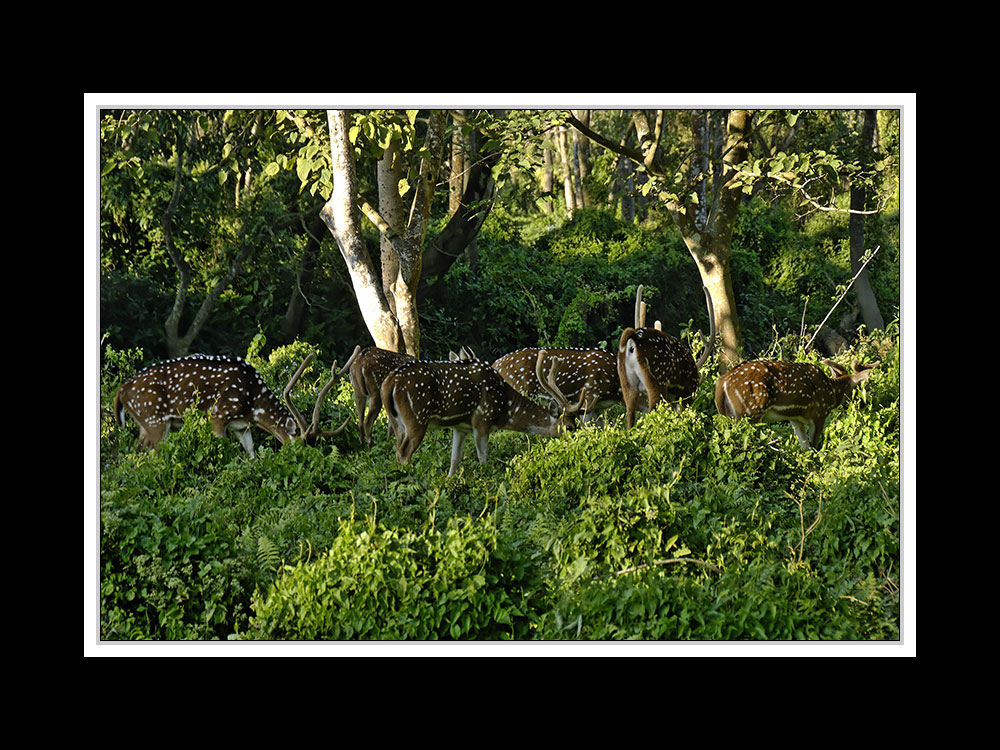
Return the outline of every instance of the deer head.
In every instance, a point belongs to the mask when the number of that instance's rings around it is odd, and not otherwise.
[[[554,383],[559,364],[556,359],[547,375],[543,372],[544,352],[540,352],[536,361],[536,376],[544,382],[548,393],[558,406],[554,409],[545,408],[518,393],[485,363],[477,360],[437,362],[417,361],[409,362],[391,372],[381,386],[381,398],[396,435],[396,454],[400,463],[407,463],[420,444],[429,427],[450,427],[454,430],[449,476],[457,471],[465,438],[472,432],[480,462],[487,461],[489,431],[493,429],[506,429],[553,436],[573,427],[580,404],[571,404]]]
[[[855,360],[850,371],[831,360],[823,360],[833,371],[833,378],[829,377],[817,366],[812,364],[780,361],[752,361],[741,364],[720,377],[716,385],[715,402],[719,413],[732,418],[766,422],[789,421],[802,447],[818,449],[822,443],[826,419],[833,409],[847,400],[859,384],[867,379],[879,362],[860,366]]]
[[[199,354],[158,363],[145,368],[120,387],[114,396],[114,412],[124,427],[126,410],[139,425],[141,446],[156,448],[173,427],[180,425],[187,408],[195,407],[207,412],[214,433],[221,438],[229,430],[237,435],[241,444],[250,456],[254,455],[250,426],[254,425],[271,434],[282,444],[291,439],[302,439],[311,443],[318,437],[338,434],[346,424],[333,431],[319,430],[318,421],[322,402],[338,376],[335,362],[331,371],[332,377],[319,393],[313,415],[312,424],[308,424],[291,402],[289,393],[313,358],[311,353],[300,366],[283,391],[284,405],[268,387],[255,369],[240,358]]]
[[[621,403],[621,390],[617,373],[615,356],[600,349],[576,348],[554,348],[550,349],[524,348],[504,355],[492,363],[492,367],[507,383],[523,396],[530,398],[541,396],[551,398],[550,392],[537,374],[537,365],[539,354],[544,351],[547,361],[543,366],[551,366],[552,360],[559,359],[559,366],[553,373],[555,384],[570,401],[580,401],[583,421],[590,421],[611,405]]]
[[[635,412],[655,409],[661,399],[674,403],[679,410],[690,403],[701,381],[699,370],[713,352],[715,335],[714,310],[710,292],[704,288],[708,308],[710,332],[702,355],[696,363],[689,347],[678,339],[654,327],[625,328],[620,339],[617,356],[617,371],[626,412],[627,428],[634,426]],[[640,315],[641,287],[637,293],[636,324],[640,323],[644,315],[644,307]]]

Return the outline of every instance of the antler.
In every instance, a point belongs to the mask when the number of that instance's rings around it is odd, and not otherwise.
[[[568,414],[573,414],[581,409],[586,395],[586,389],[581,390],[580,399],[574,406],[569,400],[562,392],[556,383],[556,374],[561,364],[561,359],[553,356],[551,365],[548,375],[544,374],[544,360],[547,350],[541,349],[536,360],[536,377],[543,390],[552,397],[563,411]]]
[[[318,436],[329,437],[339,434],[346,426],[351,417],[348,417],[341,426],[332,431],[320,430],[318,426],[322,404],[328,392],[334,384],[348,369],[360,352],[360,346],[356,346],[354,352],[342,369],[338,373],[336,360],[331,366],[331,377],[319,392],[312,416],[312,423],[307,425],[305,419],[291,401],[290,392],[314,357],[314,353],[309,353],[287,384],[282,394],[284,402],[298,425],[303,440],[311,440]]]

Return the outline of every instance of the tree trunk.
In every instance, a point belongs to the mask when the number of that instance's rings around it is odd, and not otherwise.
[[[852,274],[857,274],[862,265],[865,250],[864,241],[864,214],[858,212],[865,210],[866,192],[865,185],[858,180],[851,184],[850,200],[849,237]],[[870,282],[867,267],[860,274],[854,284],[853,289],[860,308],[863,321],[869,329],[884,330],[885,324]],[[861,162],[867,166],[873,160],[877,137],[876,110],[865,110],[861,136]]]
[[[747,132],[752,114],[745,110],[733,110],[728,114],[724,157],[712,191],[713,197],[710,205],[703,199],[681,203],[668,198],[667,206],[697,266],[703,283],[712,295],[716,327],[719,338],[718,346],[720,370],[723,374],[742,360],[742,337],[735,301],[730,264],[732,235],[742,193],[740,185],[733,182],[734,169],[747,158]],[[706,165],[702,157],[708,143],[707,120],[700,111],[692,111],[690,121],[694,143],[694,153],[688,165],[688,183],[696,193],[707,195],[707,189],[701,189],[707,180]],[[644,161],[649,166],[655,162],[658,143],[644,113],[635,112],[635,119]]]
[[[424,298],[444,276],[452,265],[475,239],[492,206],[492,201],[495,183],[491,172],[502,154],[496,149],[483,154],[477,151],[470,167],[467,159],[467,174],[466,185],[459,208],[442,231],[424,249],[419,296]]]
[[[587,191],[586,185],[590,170],[590,156],[589,141],[582,133],[573,129],[574,176],[577,181],[576,208],[592,207],[593,201]],[[590,119],[590,110],[574,110],[575,114],[579,120],[589,127]]]
[[[377,347],[394,351],[403,351],[403,338],[399,327],[387,303],[360,231],[358,209],[356,205],[357,185],[353,148],[348,136],[349,125],[347,111],[331,109],[328,113],[333,177],[333,190],[330,198],[320,211],[320,215],[336,240],[349,272],[362,316]]]
[[[167,352],[171,358],[185,356],[206,322],[216,301],[225,289],[231,285],[242,269],[242,264],[250,250],[250,243],[244,240],[231,265],[209,292],[184,333],[180,333],[180,323],[186,306],[191,274],[190,265],[173,243],[172,223],[181,191],[185,147],[183,141],[183,136],[179,134],[175,156],[176,160],[174,186],[170,202],[161,219],[165,244],[169,255],[177,268],[178,282],[173,306],[164,324]]]
[[[399,260],[391,237],[403,233],[405,226],[405,213],[399,190],[399,183],[403,175],[399,138],[392,138],[378,161],[377,168],[378,210],[392,234],[380,233],[380,249],[382,284],[382,290],[392,315],[397,315],[395,296],[395,286],[399,270]]]
[[[461,122],[467,111],[459,109],[457,117],[453,116],[454,122],[454,127],[452,135],[451,150],[449,165],[449,216],[453,216],[460,208],[462,195],[465,189],[466,179],[466,164],[465,157],[466,145],[461,126]]]
[[[567,213],[568,218],[572,219],[575,208],[575,196],[573,182],[573,175],[572,164],[569,151],[567,131],[565,127],[560,126],[557,131],[557,141],[563,169],[564,195]]]
[[[392,243],[399,260],[399,266],[394,288],[396,316],[406,345],[406,352],[418,359],[420,355],[420,338],[417,308],[417,293],[422,267],[422,251],[429,219],[432,199],[443,157],[444,140],[448,114],[447,110],[432,110],[424,143],[424,153],[406,227],[402,235],[393,238]]]
[[[543,152],[544,165],[542,191],[543,199],[542,209],[545,214],[552,214],[554,210],[553,201],[553,188],[554,182],[553,153],[551,148],[545,148]]]

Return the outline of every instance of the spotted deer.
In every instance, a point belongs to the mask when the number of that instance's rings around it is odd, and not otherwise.
[[[636,411],[650,411],[656,408],[661,399],[672,403],[679,410],[690,403],[701,381],[698,372],[714,350],[715,328],[713,303],[708,289],[704,288],[711,331],[702,354],[696,363],[689,347],[678,339],[655,328],[641,327],[643,316],[640,312],[641,286],[637,293],[636,328],[628,327],[622,332],[617,353],[617,372],[626,412],[626,424],[629,429],[634,425]]]
[[[254,425],[276,437],[281,444],[293,439],[301,439],[312,444],[318,437],[336,435],[345,428],[347,421],[334,431],[320,430],[318,426],[321,406],[327,393],[339,377],[336,362],[331,369],[331,378],[319,392],[310,425],[290,400],[291,390],[313,358],[314,354],[309,354],[292,377],[282,393],[283,404],[251,365],[238,357],[197,354],[154,364],[142,370],[120,387],[114,397],[113,410],[120,423],[124,427],[126,411],[139,426],[140,446],[156,449],[172,428],[180,427],[186,409],[195,407],[207,413],[215,435],[222,438],[228,429],[236,434],[242,446],[250,456],[255,455],[250,427]]]
[[[618,378],[615,356],[601,349],[585,348],[523,348],[500,357],[491,366],[505,381],[523,396],[533,398],[540,396],[552,398],[536,374],[536,365],[539,353],[544,351],[547,361],[543,366],[549,366],[553,358],[558,358],[561,362],[555,373],[556,384],[562,393],[571,401],[581,402],[582,421],[587,422],[591,421],[607,408],[622,401],[622,393]]]
[[[720,414],[736,419],[768,422],[789,421],[803,449],[811,448],[817,451],[822,443],[826,419],[832,410],[849,399],[856,387],[868,377],[879,362],[861,365],[855,360],[850,371],[829,359],[823,362],[833,370],[833,377],[828,377],[819,366],[807,363],[776,361],[750,361],[735,367],[719,378],[715,391],[716,408]]]
[[[408,362],[415,361],[412,356],[372,346],[362,349],[357,346],[349,362],[350,381],[352,385],[361,441],[364,448],[369,448],[372,444],[372,432],[375,422],[382,407],[381,386],[386,377],[394,369]]]
[[[453,435],[449,477],[457,472],[464,442],[469,433],[473,433],[479,462],[486,463],[489,432],[495,428],[552,436],[575,427],[575,420],[581,404],[571,404],[555,383],[560,361],[554,360],[547,375],[543,370],[544,351],[536,358],[536,375],[558,406],[553,409],[544,407],[520,394],[509,385],[486,363],[478,360],[456,361],[415,361],[407,363],[392,371],[382,384],[381,396],[384,407],[395,429],[397,461],[404,464],[409,462],[429,427],[452,427]]]

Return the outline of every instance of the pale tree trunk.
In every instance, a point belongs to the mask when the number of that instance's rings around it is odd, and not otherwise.
[[[417,290],[421,275],[422,251],[433,193],[441,166],[447,111],[431,110],[418,177],[411,189],[413,197],[408,216],[401,223],[397,214],[402,214],[398,179],[402,172],[397,170],[395,155],[398,149],[389,144],[378,169],[380,200],[379,211],[365,204],[365,214],[378,228],[381,234],[384,265],[389,268],[381,280],[376,277],[373,264],[360,232],[359,222],[357,178],[352,146],[348,136],[348,112],[332,109],[328,114],[334,187],[330,198],[321,211],[321,215],[336,239],[347,266],[363,318],[377,346],[420,358],[420,339],[417,309]],[[392,223],[381,213],[382,209],[390,214]]]
[[[553,201],[554,170],[553,165],[553,153],[551,148],[545,148],[543,152],[544,163],[542,193],[543,193],[543,202],[542,209],[545,214],[552,214],[554,210]]]
[[[378,211],[393,235],[401,234],[405,227],[405,213],[399,190],[399,183],[403,173],[399,138],[393,138],[386,147],[382,156],[377,165]],[[399,270],[399,259],[389,234],[380,233],[380,250],[382,281],[382,289],[391,313],[396,316],[395,286]]]
[[[572,219],[575,208],[575,195],[573,183],[573,175],[572,164],[569,151],[567,129],[561,125],[557,131],[557,141],[563,169],[564,195],[567,213],[567,216]]]
[[[319,213],[336,240],[346,264],[363,318],[376,346],[393,351],[402,351],[403,339],[399,326],[386,301],[380,281],[376,276],[372,261],[360,232],[359,213],[356,203],[357,181],[353,151],[348,135],[349,125],[347,111],[331,109],[328,113],[333,177],[333,189],[330,198]]]
[[[466,145],[461,126],[461,118],[465,118],[467,110],[459,110],[454,117],[454,126],[451,145],[451,152],[449,164],[449,216],[453,216],[459,209],[461,205],[461,200],[466,184],[466,164],[465,157]]]
[[[450,150],[449,169],[449,216],[452,221],[463,209],[463,198],[469,185],[470,171],[474,168],[475,156],[478,151],[478,133],[474,130],[463,134],[462,124],[468,121],[470,110],[456,110],[452,116],[454,123]],[[464,250],[468,256],[470,268],[475,274],[478,270],[478,246],[474,235]]]
[[[866,198],[866,190],[864,184],[852,183],[850,194],[850,207],[852,212],[849,219],[849,239],[852,274],[859,274],[853,288],[865,324],[869,329],[884,330],[885,324],[869,279],[867,267],[862,270],[864,251],[864,214]],[[876,110],[865,110],[861,136],[862,164],[870,164],[873,158],[877,140]]]
[[[583,208],[592,206],[593,202],[586,189],[586,183],[590,170],[590,157],[589,140],[581,133],[574,129],[573,135],[574,175],[577,181],[576,208]],[[575,116],[588,127],[590,123],[590,110],[574,110]]]
[[[668,200],[667,205],[697,266],[703,283],[712,295],[716,328],[719,338],[718,346],[720,371],[724,373],[742,360],[742,337],[735,301],[731,269],[731,239],[742,194],[741,187],[733,182],[734,171],[747,157],[747,133],[752,113],[745,110],[731,110],[728,116],[721,174],[717,175],[710,206],[703,197],[697,203]],[[688,165],[688,182],[698,194],[708,197],[706,165],[702,155],[708,148],[707,120],[701,111],[692,111],[691,122],[695,151]],[[655,133],[660,127],[651,128],[644,113],[637,110],[634,114],[644,161],[648,169],[655,161],[657,144]]]
[[[419,359],[420,353],[419,322],[417,311],[417,294],[422,264],[422,252],[433,195],[442,161],[444,140],[448,114],[446,110],[432,110],[424,145],[425,156],[422,160],[407,223],[403,235],[394,237],[392,243],[399,259],[399,268],[394,288],[397,318],[404,337],[407,353]]]

